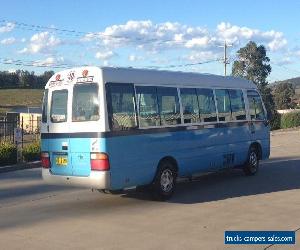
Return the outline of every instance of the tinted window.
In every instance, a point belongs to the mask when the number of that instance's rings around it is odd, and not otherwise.
[[[263,107],[262,101],[259,95],[256,91],[252,90],[253,91],[247,91],[247,95],[249,103],[249,111],[251,119],[252,120],[262,120],[266,119],[266,116]]]
[[[246,114],[244,101],[243,94],[242,90],[228,90],[230,98],[231,108],[232,116],[232,120],[246,120]]]
[[[98,85],[94,84],[81,84],[79,85],[75,85],[73,89],[73,95],[72,116],[72,120],[75,121],[95,121],[99,119],[99,110],[98,89]]]
[[[44,93],[43,99],[42,112],[42,122],[45,123],[47,122],[47,118],[48,106],[48,89],[46,89]]]
[[[201,122],[212,122],[217,121],[216,107],[215,104],[213,90],[211,89],[197,89],[198,100],[199,104],[199,108],[201,120]]]
[[[51,109],[50,117],[52,122],[65,122],[67,119],[67,107],[68,95],[68,91],[66,90],[56,90],[52,92]]]
[[[108,110],[110,123],[112,130],[116,131],[117,130],[125,130],[137,127],[137,122],[136,118],[135,105],[134,88],[132,84],[117,84],[111,83],[107,85],[108,93]]]
[[[185,89],[180,89],[181,100],[183,111],[184,124],[185,123],[195,123],[200,122],[199,110],[197,94],[196,89],[192,89],[184,88]]]
[[[161,124],[162,126],[167,125],[173,125],[180,124],[181,122],[181,118],[179,100],[177,90],[176,88],[160,87],[157,88],[158,100],[158,104],[160,112]]]
[[[157,91],[155,87],[146,87],[138,86],[140,87],[136,87],[139,116],[139,123],[141,127],[158,126],[160,126],[160,118],[158,108]]]
[[[216,93],[217,105],[218,109],[219,121],[230,121],[231,119],[231,107],[229,94],[228,90],[224,89],[218,89],[214,92]]]

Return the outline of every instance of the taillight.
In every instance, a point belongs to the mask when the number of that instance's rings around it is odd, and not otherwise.
[[[50,157],[48,152],[42,152],[41,155],[41,162],[42,168],[50,168]]]
[[[104,171],[106,171],[110,169],[109,160],[109,158],[107,154],[103,153],[91,153],[91,157],[90,161],[91,165],[91,170]]]

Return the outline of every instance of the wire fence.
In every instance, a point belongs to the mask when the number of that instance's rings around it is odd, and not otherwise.
[[[8,142],[21,144],[22,148],[26,144],[36,141],[40,139],[40,127],[41,121],[39,117],[28,115],[30,116],[24,117],[17,116],[15,117],[10,117],[8,116],[0,117],[0,143],[4,142]]]

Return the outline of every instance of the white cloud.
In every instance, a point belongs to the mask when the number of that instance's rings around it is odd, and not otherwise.
[[[282,33],[274,30],[264,31],[247,27],[234,25],[224,22],[219,23],[214,31],[206,28],[198,26],[189,26],[176,22],[154,23],[149,20],[134,21],[130,20],[124,24],[108,26],[104,31],[96,33],[90,33],[83,37],[81,41],[96,41],[97,45],[111,52],[109,53],[99,51],[96,55],[97,58],[102,59],[110,58],[113,51],[119,48],[132,48],[145,51],[148,53],[158,54],[170,50],[180,50],[186,54],[191,51],[196,50],[199,55],[190,56],[192,61],[197,57],[201,58],[203,54],[209,51],[214,54],[218,54],[221,50],[218,46],[223,44],[224,40],[237,46],[244,46],[250,39],[259,44],[264,44],[270,51],[279,51],[285,49],[287,45],[287,40]],[[135,57],[129,57],[129,61],[134,61]]]
[[[107,60],[117,55],[112,51],[105,51],[103,52],[98,52],[95,54],[95,58],[103,60]]]
[[[202,36],[204,37],[199,37],[190,39],[190,40],[185,43],[185,47],[190,48],[202,47],[202,48],[206,47],[212,42],[216,39],[212,38],[211,38],[207,36]]]
[[[15,27],[15,24],[10,22],[8,22],[4,25],[0,26],[0,33],[8,32],[12,31]]]
[[[141,56],[138,56],[134,54],[132,54],[128,56],[128,60],[132,62],[134,62],[139,61],[145,59]]]
[[[38,66],[51,66],[64,63],[64,61],[65,61],[63,57],[49,57],[47,58],[42,60],[38,60],[33,63],[33,65]]]
[[[61,44],[61,40],[48,32],[39,32],[41,33],[37,33],[32,36],[28,45],[28,46],[19,51],[19,53],[28,53],[32,54],[41,53],[45,53],[45,54],[49,53],[57,46]]]
[[[295,55],[300,56],[300,50],[296,51],[295,50]]]
[[[10,37],[8,38],[2,39],[0,42],[1,44],[6,45],[10,45],[16,42],[16,39],[14,37]]]
[[[242,27],[223,22],[217,26],[217,37],[220,41],[225,40],[230,43],[238,43],[247,41],[252,40],[258,43],[262,43],[266,45],[270,50],[275,51],[283,48],[287,45],[287,41],[284,37],[283,33],[272,30],[268,31],[262,31],[257,29],[253,29],[246,27]]]
[[[179,46],[183,47],[186,41],[187,41],[191,38],[208,34],[205,29],[198,27],[191,27],[174,22],[175,23],[170,22],[155,24],[149,20],[143,21],[128,21],[127,23],[119,25],[113,25],[108,27],[102,32],[88,34],[81,40],[90,41],[94,39],[98,40],[103,45],[111,49],[126,46],[132,46],[148,50],[156,50],[166,48],[174,48]]]
[[[278,60],[275,60],[276,64],[277,65],[282,66],[290,64],[293,64],[293,61],[291,57],[287,56],[285,57],[284,57]]]
[[[212,51],[202,51],[198,52],[194,51],[189,55],[184,58],[194,62],[202,62],[210,60],[215,60],[217,56],[220,57],[220,54],[216,53]]]

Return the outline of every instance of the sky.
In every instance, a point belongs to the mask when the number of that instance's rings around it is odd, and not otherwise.
[[[107,1],[85,0],[44,1],[28,0],[19,1],[12,0],[1,2],[0,26],[0,70],[7,70],[12,72],[18,69],[33,71],[39,74],[47,70],[61,71],[62,69],[85,65],[149,68],[164,70],[188,71],[223,75],[224,67],[222,63],[224,41],[231,45],[228,49],[228,70],[230,74],[232,63],[236,58],[238,49],[244,46],[251,40],[266,47],[272,68],[269,82],[300,76],[300,14],[300,1],[293,0],[279,1],[270,0],[260,1],[204,1],[188,0],[184,1],[158,0],[145,1],[139,0],[111,0]]]

